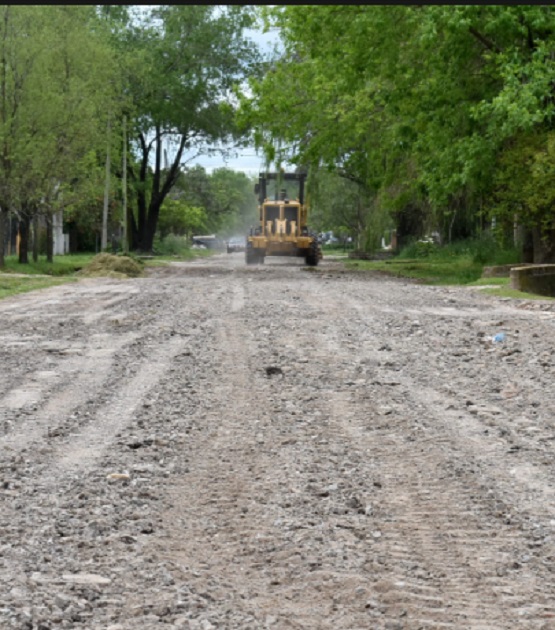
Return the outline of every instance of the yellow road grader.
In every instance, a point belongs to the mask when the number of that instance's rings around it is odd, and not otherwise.
[[[308,208],[305,202],[305,191],[306,173],[273,173],[260,173],[254,192],[258,195],[259,225],[251,229],[247,239],[245,254],[247,264],[263,263],[266,256],[289,256],[304,257],[306,264],[310,266],[316,266],[322,257],[321,250],[317,234],[309,230],[307,222],[308,216]],[[274,183],[274,195],[269,194],[268,188],[270,183]]]

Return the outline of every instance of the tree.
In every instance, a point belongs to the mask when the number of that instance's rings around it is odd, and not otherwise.
[[[161,239],[165,238],[167,235],[172,234],[189,238],[195,233],[200,233],[205,231],[207,222],[207,217],[206,212],[203,208],[190,206],[182,201],[170,198],[166,198],[162,205],[159,218],[158,229],[159,235]]]
[[[134,131],[140,164],[130,172],[135,183],[137,210],[131,217],[132,247],[144,251],[151,251],[161,206],[178,180],[182,164],[221,142],[237,136],[231,94],[232,87],[241,81],[256,59],[255,47],[243,36],[244,29],[252,23],[248,7],[237,6],[183,5],[163,5],[151,10],[141,23],[131,23],[126,33],[127,54],[137,60],[129,79],[128,89],[134,105]],[[163,164],[165,150],[169,159],[167,169]]]
[[[256,140],[269,158],[328,168],[360,184],[369,199],[368,213],[386,204],[394,219],[415,235],[429,226],[440,229],[447,240],[467,236],[480,229],[484,200],[490,196],[494,172],[505,164],[498,159],[513,138],[532,131],[546,135],[553,125],[555,72],[552,61],[555,51],[555,9],[542,6],[341,6],[280,6],[266,9],[267,20],[281,28],[286,53],[269,67],[264,78],[251,81],[253,97],[242,97],[243,119],[257,128]]]
[[[83,165],[104,136],[103,125],[107,104],[115,101],[117,93],[117,73],[110,62],[111,51],[102,32],[98,28],[93,7],[65,6],[17,7],[1,8],[1,90],[0,118],[4,168],[0,177],[0,205],[3,215],[9,210],[16,212],[20,218],[21,238],[20,260],[25,263],[27,255],[27,239],[31,220],[40,212],[45,219],[50,233],[52,214],[63,207],[69,200],[74,181],[84,173]],[[49,237],[48,259],[52,258],[51,241]]]
[[[268,159],[279,164],[284,161],[306,166],[320,175],[327,170],[336,173],[356,186],[356,204],[350,204],[356,224],[352,228],[361,239],[367,223],[366,215],[375,211],[378,192],[382,186],[389,166],[387,155],[392,132],[388,133],[385,103],[394,83],[386,74],[379,76],[379,70],[392,64],[402,68],[394,57],[401,50],[399,33],[407,34],[410,30],[404,7],[321,6],[317,7],[278,7],[268,12],[267,18],[280,27],[284,38],[285,53],[282,58],[272,63],[263,79],[252,79],[251,85],[254,96],[241,98],[243,121],[256,129],[255,140],[257,145],[265,150]]]
[[[208,174],[203,167],[197,165],[184,171],[179,177],[171,196],[190,206],[203,208],[206,214],[205,228],[209,232],[218,232],[229,235],[239,232],[246,232],[248,226],[252,224],[256,217],[257,200],[254,191],[254,181],[242,172],[237,172],[227,168],[215,169],[212,174]]]
[[[257,201],[254,192],[254,180],[241,172],[237,172],[227,168],[219,168],[214,170],[209,179],[212,201],[209,211],[214,231],[219,231],[230,236],[236,232],[245,233],[256,217],[257,207]]]
[[[0,8],[0,167],[0,267],[4,267],[5,228],[8,214],[12,208],[16,197],[17,189],[16,175],[17,155],[21,142],[20,123],[24,91],[28,85],[30,72],[33,68],[36,50],[32,45],[25,47],[18,45],[26,38],[33,42],[29,34],[35,34],[37,29],[30,15],[30,7],[21,7],[5,6]]]

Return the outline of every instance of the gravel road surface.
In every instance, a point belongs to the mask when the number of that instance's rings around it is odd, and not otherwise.
[[[0,629],[5,630],[207,630],[364,629],[555,630],[555,473],[554,302],[498,299],[468,288],[432,287],[343,269],[340,262],[327,259],[314,271],[294,259],[268,258],[265,265],[246,267],[242,253],[152,269],[147,279],[89,279],[0,301]]]

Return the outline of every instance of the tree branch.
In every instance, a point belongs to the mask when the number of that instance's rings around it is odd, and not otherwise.
[[[161,160],[162,144],[162,137],[160,132],[160,128],[157,124],[156,129],[156,136],[155,159],[154,176],[153,178],[152,195],[153,198],[157,197],[160,191]]]
[[[166,176],[161,192],[162,200],[166,197],[169,192],[174,184],[177,178],[182,155],[188,138],[184,133],[181,138],[178,150],[167,175]]]
[[[473,27],[469,27],[469,31],[484,47],[493,52],[500,54],[502,51],[496,44],[487,38],[478,31]]]

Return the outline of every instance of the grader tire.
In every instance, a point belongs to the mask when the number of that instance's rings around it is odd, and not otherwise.
[[[251,248],[246,250],[245,257],[246,263],[247,265],[256,264],[264,264],[264,253],[256,250]]]
[[[316,239],[312,242],[309,252],[306,256],[305,261],[307,266],[317,266],[320,259],[318,243]]]

